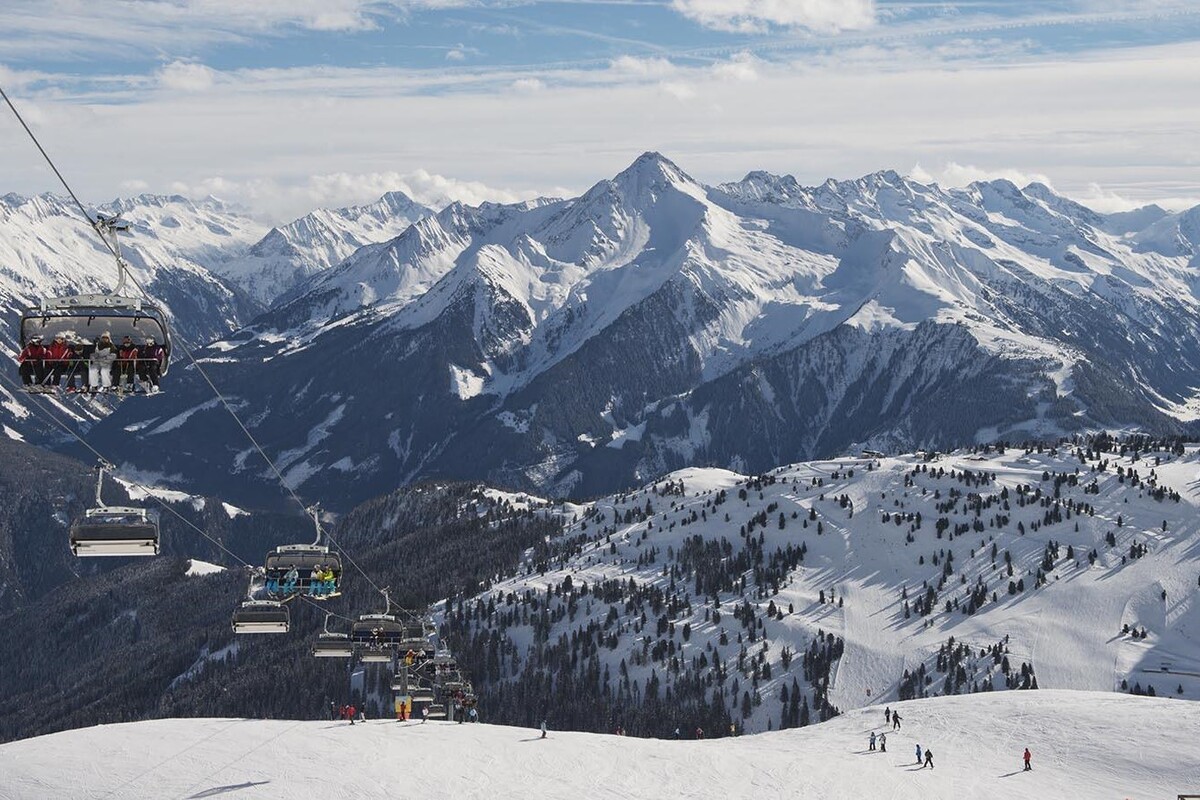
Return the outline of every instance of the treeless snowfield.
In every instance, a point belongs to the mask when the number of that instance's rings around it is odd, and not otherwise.
[[[534,730],[485,725],[375,721],[353,726],[340,722],[177,719],[104,726],[0,745],[0,797],[16,800],[55,798],[386,798],[653,798],[916,798],[920,800],[1010,798],[1173,798],[1181,792],[1200,792],[1200,703],[1105,693],[1042,690],[934,698],[893,704],[901,712],[903,729],[888,734],[888,752],[868,752],[868,734],[884,730],[882,707],[860,709],[815,727],[720,740],[667,741],[552,731],[544,742]],[[919,769],[913,761],[915,744],[934,749],[935,770]],[[1033,772],[1022,773],[1021,753],[1027,745],[1033,752]]]

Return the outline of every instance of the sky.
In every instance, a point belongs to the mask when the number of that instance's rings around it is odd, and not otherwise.
[[[1177,209],[1200,201],[1200,1],[1172,0],[382,0],[5,0],[0,5],[0,81],[81,196],[92,202],[143,192],[213,195],[245,206],[270,222],[290,219],[317,207],[366,202],[397,188],[428,204],[573,195],[618,172],[645,150],[659,150],[700,181],[719,184],[760,168],[811,184],[887,169],[952,186],[994,177],[1043,182],[1102,211],[1120,210],[1155,201]],[[0,193],[58,191],[55,180],[6,108],[0,111]]]

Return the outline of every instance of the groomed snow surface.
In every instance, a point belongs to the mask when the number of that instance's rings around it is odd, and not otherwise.
[[[1102,693],[1040,690],[936,698],[892,704],[902,715],[903,730],[889,733],[887,753],[867,751],[868,732],[884,730],[882,707],[862,708],[818,726],[721,740],[669,741],[554,731],[542,742],[535,730],[486,725],[376,721],[355,725],[329,721],[165,720],[95,727],[0,745],[0,797],[16,800],[52,798],[383,798],[590,798],[854,798],[983,799],[990,798],[1120,798],[1158,800],[1200,790],[1200,705],[1193,702]],[[916,744],[934,749],[934,770],[917,768],[913,752]],[[1033,752],[1033,772],[1022,772],[1021,754],[1026,746]]]

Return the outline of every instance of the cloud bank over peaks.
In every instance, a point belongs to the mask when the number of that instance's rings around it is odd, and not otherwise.
[[[251,179],[243,180],[212,177],[194,183],[176,182],[169,187],[171,192],[191,197],[213,196],[248,208],[272,222],[288,221],[319,208],[345,207],[374,201],[387,192],[400,191],[419,203],[439,209],[456,200],[473,206],[485,202],[512,203],[535,198],[546,193],[529,190],[521,191],[495,187],[476,181],[462,180],[418,169],[407,173],[388,171],[355,174],[342,172],[313,175],[300,182],[283,182],[271,179]],[[555,189],[547,194],[570,194],[569,190]]]
[[[680,13],[704,26],[718,30],[748,33],[764,33],[773,28],[801,28],[824,32],[862,29],[872,26],[876,19],[875,0],[672,0],[671,7]]]

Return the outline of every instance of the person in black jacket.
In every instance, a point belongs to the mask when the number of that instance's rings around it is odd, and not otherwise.
[[[147,391],[151,393],[158,392],[162,367],[166,359],[166,349],[161,345],[156,343],[154,337],[148,336],[140,350],[138,358],[138,377],[144,388],[149,387]]]

